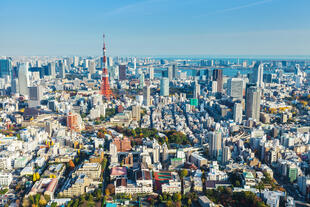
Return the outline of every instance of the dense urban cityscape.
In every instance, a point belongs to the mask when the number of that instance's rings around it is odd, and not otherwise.
[[[0,0],[0,207],[227,207],[310,207],[310,0],[169,0],[90,0]]]
[[[0,62],[1,89],[0,156],[0,205],[9,206],[188,206],[306,206],[310,198],[310,146],[309,131],[310,116],[309,112],[310,60],[245,59],[235,58],[185,58],[107,57],[105,42],[102,57],[1,57]]]

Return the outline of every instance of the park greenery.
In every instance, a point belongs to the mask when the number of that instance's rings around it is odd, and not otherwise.
[[[239,207],[245,207],[249,206],[256,207],[267,207],[265,203],[258,197],[253,193],[249,191],[235,192],[232,191],[232,188],[228,187],[224,188],[225,187],[219,187],[219,188],[215,190],[213,189],[209,189],[207,190],[205,195],[212,201],[217,204],[220,204],[224,206]]]
[[[183,132],[179,132],[175,130],[164,131],[161,136],[160,134],[159,136],[159,131],[153,128],[152,129],[146,128],[138,128],[134,129],[124,128],[118,126],[114,129],[118,132],[123,134],[128,137],[132,137],[134,139],[141,138],[145,138],[147,137],[151,139],[155,139],[161,144],[167,143],[168,145],[173,143],[176,144],[181,144],[185,145],[186,144],[190,144],[190,142],[187,137]]]
[[[152,207],[153,205],[154,207],[155,203],[159,204],[165,204],[165,206],[170,207],[176,206],[181,207],[181,206],[185,207],[190,206],[195,202],[197,202],[198,197],[197,193],[193,192],[188,192],[190,193],[183,194],[183,195],[179,193],[170,194],[164,193],[159,195],[157,199],[151,198],[148,199],[148,200]]]

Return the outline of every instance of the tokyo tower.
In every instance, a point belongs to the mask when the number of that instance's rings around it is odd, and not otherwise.
[[[104,96],[105,98],[109,100],[110,99],[112,95],[112,91],[111,91],[109,83],[109,79],[107,67],[106,49],[105,44],[105,36],[103,33],[103,58],[102,62],[103,67],[102,72],[102,81],[101,85],[100,94]]]

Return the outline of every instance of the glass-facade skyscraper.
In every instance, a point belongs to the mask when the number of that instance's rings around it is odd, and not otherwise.
[[[0,59],[0,77],[3,78],[7,76],[11,76],[12,70],[12,64],[10,59]]]

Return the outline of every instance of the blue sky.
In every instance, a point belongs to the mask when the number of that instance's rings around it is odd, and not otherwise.
[[[310,55],[310,0],[304,0],[89,0],[85,1],[77,0],[0,0],[0,55],[28,55],[100,55],[102,46],[102,32],[106,33],[108,55],[132,56],[179,55]]]

